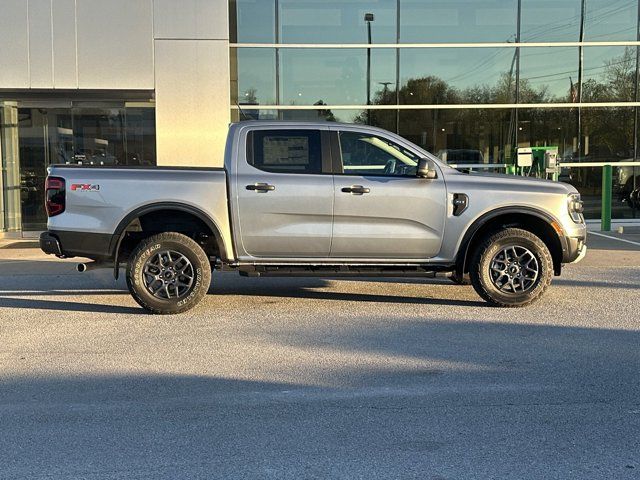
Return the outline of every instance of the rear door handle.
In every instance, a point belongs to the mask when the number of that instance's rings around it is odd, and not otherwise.
[[[251,184],[246,186],[246,189],[252,191],[261,192],[259,193],[264,193],[275,190],[275,186],[265,183],[254,183],[256,184]]]
[[[340,190],[344,193],[350,193],[354,195],[361,195],[370,193],[370,189],[361,185],[353,185],[349,187],[344,187]]]

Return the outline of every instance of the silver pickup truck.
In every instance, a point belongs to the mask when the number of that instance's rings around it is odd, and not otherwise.
[[[586,253],[586,231],[579,193],[568,184],[510,176],[461,173],[399,136],[380,129],[359,125],[324,123],[244,122],[230,125],[223,168],[51,166],[46,186],[48,229],[39,239],[44,252],[62,257],[86,257],[94,261],[78,265],[81,271],[97,267],[113,268],[116,279],[121,265],[126,265],[126,278],[132,296],[144,309],[161,314],[184,312],[198,303],[209,290],[212,269],[233,270],[248,276],[289,275],[336,276],[423,276],[448,275],[456,284],[470,282],[480,296],[494,306],[521,307],[538,300],[565,263],[577,262]]]

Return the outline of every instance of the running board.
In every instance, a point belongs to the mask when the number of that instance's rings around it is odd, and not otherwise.
[[[419,266],[389,266],[377,265],[373,266],[319,265],[260,265],[250,266],[242,265],[239,270],[240,275],[250,277],[275,276],[292,277],[315,277],[319,276],[332,277],[418,277],[435,278],[437,273],[453,271],[454,267],[434,266],[427,267]]]

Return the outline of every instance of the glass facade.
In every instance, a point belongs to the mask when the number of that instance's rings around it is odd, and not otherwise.
[[[399,28],[398,37],[401,43],[456,43],[485,42],[506,42],[513,41],[517,34],[517,0],[484,0],[480,1],[466,0],[404,0],[399,3]]]
[[[396,132],[451,163],[512,163],[518,147],[557,147],[560,163],[608,162],[635,162],[638,158],[638,107],[640,103],[638,88],[638,0],[230,0],[232,88],[232,119],[322,120],[367,123]],[[600,216],[601,167],[578,167],[562,168],[560,179],[574,184],[586,198],[588,218]],[[640,168],[622,166],[614,169],[614,217],[637,217],[634,201],[629,202],[629,194],[640,186]]]
[[[113,166],[156,165],[155,109],[152,104],[126,104],[122,102],[65,102],[70,106],[62,106],[64,102],[50,102],[37,102],[0,104],[2,119],[3,201],[4,208],[2,229],[8,231],[37,231],[45,229],[47,220],[44,208],[44,185],[48,166],[54,164],[83,164]]]

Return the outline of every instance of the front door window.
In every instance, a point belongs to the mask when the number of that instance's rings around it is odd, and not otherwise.
[[[416,176],[419,159],[416,155],[397,144],[382,137],[366,133],[344,131],[339,134],[344,174],[368,176],[374,175],[395,176]]]

